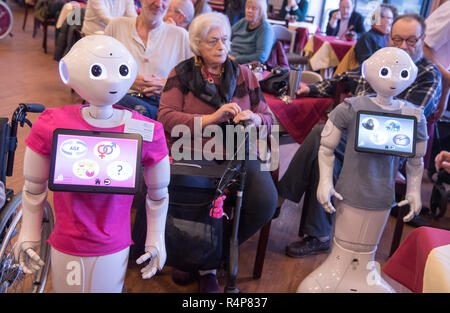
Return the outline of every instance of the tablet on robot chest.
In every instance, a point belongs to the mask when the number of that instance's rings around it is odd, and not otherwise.
[[[55,191],[125,194],[135,194],[139,191],[142,143],[142,137],[137,134],[130,134],[81,130],[63,129],[55,129],[53,136],[49,180],[49,189]]]
[[[413,157],[415,153],[417,126],[417,120],[415,116],[403,115],[391,113],[364,111],[359,111],[357,114],[355,144],[355,151],[376,153],[406,157]]]

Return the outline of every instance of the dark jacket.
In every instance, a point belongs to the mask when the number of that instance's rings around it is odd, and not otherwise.
[[[355,11],[353,11],[349,19],[348,26],[349,28],[352,24],[353,26],[352,30],[356,32],[357,38],[361,37],[359,36],[366,31],[364,27],[364,19],[361,14]],[[331,20],[332,14],[339,10],[334,10],[330,12],[329,17],[327,24],[326,34],[329,36],[336,36],[338,33],[340,25],[340,20],[337,21],[337,24],[335,28],[330,27],[329,22]]]

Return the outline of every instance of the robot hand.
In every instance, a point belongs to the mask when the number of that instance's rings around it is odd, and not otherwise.
[[[404,222],[408,222],[411,220],[420,213],[421,209],[421,201],[420,197],[421,196],[416,193],[410,193],[405,196],[405,199],[398,203],[399,208],[400,207],[409,204],[410,206],[410,210],[409,212],[403,219]]]
[[[326,212],[331,214],[335,212],[336,210],[332,204],[331,201],[331,197],[333,196],[340,200],[343,200],[343,198],[334,188],[334,186],[326,183],[319,183],[319,185],[317,191],[317,199],[319,202],[323,207]]]
[[[340,140],[341,136],[341,131],[328,119],[321,134],[321,145],[318,154],[318,160],[320,177],[316,194],[318,200],[328,214],[334,213],[336,210],[331,202],[331,197],[334,196],[339,200],[343,200],[343,197],[334,189],[333,180],[334,155],[334,151]]]
[[[19,242],[14,252],[16,261],[18,261],[21,267],[26,274],[33,274],[46,264],[44,263],[36,252],[40,246],[40,241],[23,241],[19,240]]]
[[[149,264],[141,269],[142,277],[144,279],[148,279],[152,277],[156,274],[157,270],[162,270],[165,263],[166,258],[166,254],[165,249],[161,249],[161,254],[159,249],[153,246],[145,246],[146,253],[139,257],[135,263],[140,264],[149,260]]]

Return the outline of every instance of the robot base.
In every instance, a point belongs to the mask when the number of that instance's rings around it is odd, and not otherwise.
[[[339,293],[391,293],[395,292],[392,288],[380,275],[380,266],[378,262],[374,261],[375,250],[370,252],[364,253],[347,250],[341,246],[334,240],[333,248],[328,258],[313,272],[307,276],[297,288],[297,293],[319,293],[326,292],[330,293],[334,292]]]

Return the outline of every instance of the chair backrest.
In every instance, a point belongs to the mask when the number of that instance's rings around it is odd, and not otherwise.
[[[271,26],[274,32],[275,38],[282,41],[291,42],[292,38],[292,32],[286,27],[281,25],[275,24]]]
[[[292,53],[294,48],[294,43],[292,39],[294,38],[295,34],[290,30],[286,27],[281,25],[275,24],[271,26],[274,32],[275,38],[275,39],[280,41],[284,43],[288,43],[289,44],[289,48],[288,52]]]
[[[302,74],[300,79],[302,83],[311,84],[322,81],[323,79],[321,75],[315,72],[306,70],[301,72],[303,73]]]

